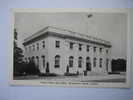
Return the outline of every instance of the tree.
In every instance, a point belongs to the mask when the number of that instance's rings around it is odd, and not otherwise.
[[[115,71],[120,72],[125,72],[126,70],[126,60],[121,58],[117,59],[112,59],[112,63],[111,61],[112,65],[112,71],[115,72]]]
[[[24,55],[23,56],[23,51],[19,46],[18,48],[17,41],[18,37],[17,39],[18,34],[15,28],[14,30],[14,49],[13,47],[14,51],[13,49],[14,57],[13,56],[14,65],[14,75],[19,74],[22,66],[24,65],[23,59]]]
[[[30,63],[25,63],[25,67],[24,65],[22,68],[23,73],[26,73],[28,75],[37,75],[41,72],[40,71],[36,65],[33,61],[28,62]]]

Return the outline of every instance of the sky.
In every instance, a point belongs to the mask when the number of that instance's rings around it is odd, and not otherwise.
[[[33,12],[31,13],[21,12],[22,13],[17,12],[16,14],[15,12],[15,21],[14,26],[17,30],[18,34],[18,44],[22,49],[23,47],[22,43],[24,42],[24,39],[40,30],[45,27],[48,26],[53,26],[61,28],[70,30],[76,32],[77,32],[100,38],[104,40],[110,41],[112,45],[111,52],[111,56],[116,59],[119,58],[127,58],[127,19],[127,15],[123,13],[98,13],[74,12],[76,13],[69,12],[65,13],[61,12],[53,13],[43,13],[41,12],[37,13]],[[87,16],[91,14],[92,16],[88,18],[89,17]]]

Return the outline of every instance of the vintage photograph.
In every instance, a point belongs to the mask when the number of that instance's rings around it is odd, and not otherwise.
[[[13,16],[12,27],[12,34],[13,38],[12,45],[13,52],[12,56],[11,75],[11,84],[16,85],[43,85],[58,86],[94,87],[122,87],[129,88],[129,76],[130,64],[128,64],[129,57],[128,42],[129,33],[128,29],[129,25],[129,17],[127,9],[99,9],[101,10],[95,9],[49,9],[14,9],[12,12]]]

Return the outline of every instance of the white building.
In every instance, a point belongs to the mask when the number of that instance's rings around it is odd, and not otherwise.
[[[69,69],[69,72],[72,73],[78,73],[76,72],[83,73],[84,71],[93,72],[104,73],[111,72],[111,43],[107,41],[103,40],[93,37],[74,32],[67,30],[49,26],[41,30],[29,37],[25,39],[23,44],[25,48],[25,58],[26,62],[29,62],[30,60],[34,61],[42,73],[46,73],[46,69],[47,63],[49,63],[49,67],[50,73],[62,74],[66,73],[67,67],[68,65]]]

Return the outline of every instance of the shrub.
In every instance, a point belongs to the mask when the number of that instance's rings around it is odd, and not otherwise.
[[[34,62],[30,62],[26,64],[25,63],[24,72],[27,74],[32,75],[36,75],[40,73],[40,71],[38,67],[36,66]]]
[[[63,75],[68,76],[77,76],[79,74],[75,73],[66,73]]]
[[[115,72],[126,72],[126,60],[121,58],[117,59],[112,59],[112,63],[111,61],[112,67],[112,71]]]
[[[50,77],[57,76],[57,74],[53,73],[40,73],[39,76],[45,76]]]

